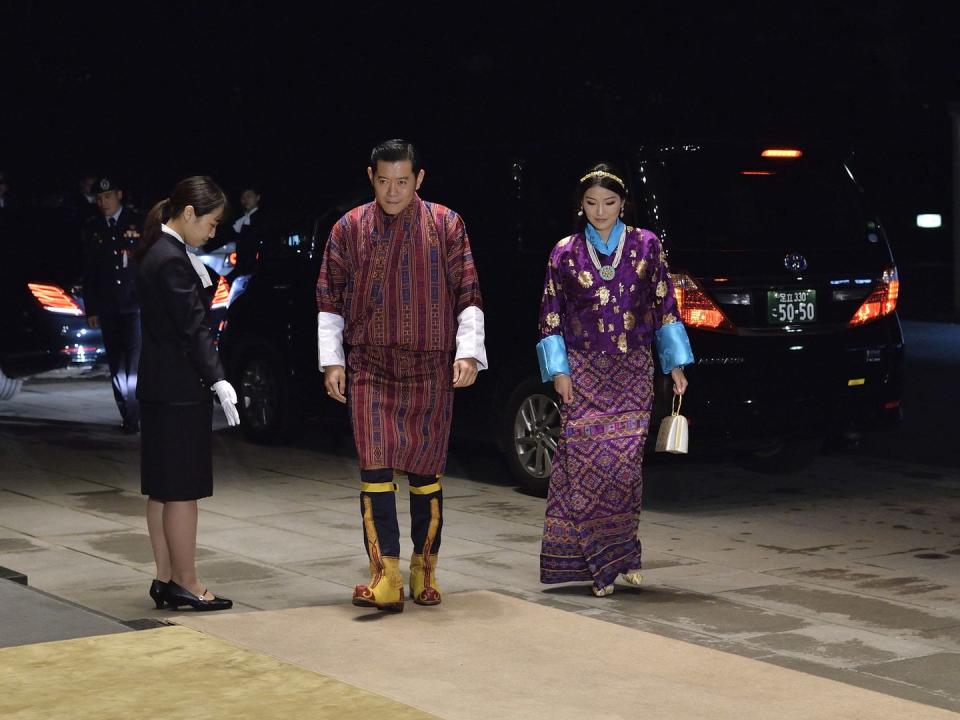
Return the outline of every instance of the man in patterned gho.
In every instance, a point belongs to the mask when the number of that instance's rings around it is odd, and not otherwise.
[[[367,171],[376,200],[351,210],[334,225],[326,245],[317,285],[319,361],[328,395],[348,405],[360,465],[362,525],[372,579],[354,589],[353,605],[398,612],[403,610],[404,586],[399,567],[400,539],[395,498],[395,474],[408,476],[413,549],[410,565],[410,596],[417,605],[438,605],[442,600],[435,573],[443,523],[441,475],[446,462],[454,389],[470,386],[486,364],[482,300],[465,224],[457,213],[441,205],[421,200],[417,193],[425,176],[413,145],[401,140],[388,140],[373,149]],[[345,363],[343,342],[351,348]]]
[[[672,376],[674,393],[682,395],[688,385],[682,367],[694,360],[678,311],[664,251],[652,231],[625,226],[621,219],[628,191],[620,173],[607,164],[598,164],[581,177],[577,191],[580,231],[558,242],[550,254],[541,306],[538,354],[543,382],[552,382],[561,400],[561,435],[550,480],[541,553],[541,583],[554,583],[591,580],[595,596],[611,595],[618,574],[629,584],[640,585],[641,545],[637,535],[642,494],[641,463],[653,399],[653,362],[650,348],[655,338],[662,371]]]

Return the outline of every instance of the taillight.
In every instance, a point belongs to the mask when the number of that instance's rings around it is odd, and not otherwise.
[[[676,300],[681,319],[685,325],[702,328],[732,330],[734,326],[726,317],[720,309],[696,284],[687,274],[671,274],[673,282]]]
[[[211,305],[211,309],[217,309],[226,307],[229,298],[230,286],[223,276],[220,276],[214,296]]]
[[[897,269],[893,267],[884,271],[877,285],[871,293],[864,301],[849,322],[850,325],[858,325],[867,323],[890,314],[895,311],[899,293],[899,282]]]
[[[83,311],[73,298],[60,287],[55,285],[28,283],[28,287],[33,295],[47,311],[55,313],[76,316],[84,315]]]
[[[802,150],[791,148],[770,148],[762,151],[761,156],[765,158],[800,158],[803,154]]]

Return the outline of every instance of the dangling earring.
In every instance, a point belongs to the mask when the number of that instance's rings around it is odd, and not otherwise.
[[[624,205],[621,205],[620,213],[619,214],[620,218],[623,218],[624,212]]]
[[[579,211],[578,209],[577,215],[578,217],[582,217],[584,213],[583,212],[582,207]]]

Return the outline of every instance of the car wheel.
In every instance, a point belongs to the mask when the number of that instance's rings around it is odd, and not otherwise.
[[[550,476],[553,469],[553,458],[559,444],[561,418],[556,396],[552,388],[532,379],[523,382],[515,389],[508,402],[504,424],[506,460],[512,474],[525,490],[540,496],[546,496]]]
[[[810,466],[816,459],[823,447],[824,442],[823,438],[805,437],[784,437],[772,439],[768,444],[751,451],[741,458],[741,464],[745,469],[764,474],[786,474],[798,472]]]
[[[15,379],[8,377],[0,370],[0,401],[5,401],[13,399],[19,392],[23,384],[23,380],[19,378]]]
[[[241,418],[240,426],[246,438],[252,442],[268,444],[285,439],[291,426],[291,404],[288,391],[289,383],[278,354],[268,346],[253,346],[244,353],[238,372],[238,408]]]

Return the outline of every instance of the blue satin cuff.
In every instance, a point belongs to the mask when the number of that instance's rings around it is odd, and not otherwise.
[[[550,335],[543,338],[536,346],[542,382],[551,382],[555,374],[562,374],[571,375],[564,339],[561,335]]]
[[[663,373],[668,375],[672,369],[694,363],[694,358],[691,346],[683,323],[675,322],[664,325],[656,331],[655,335],[658,355]]]

